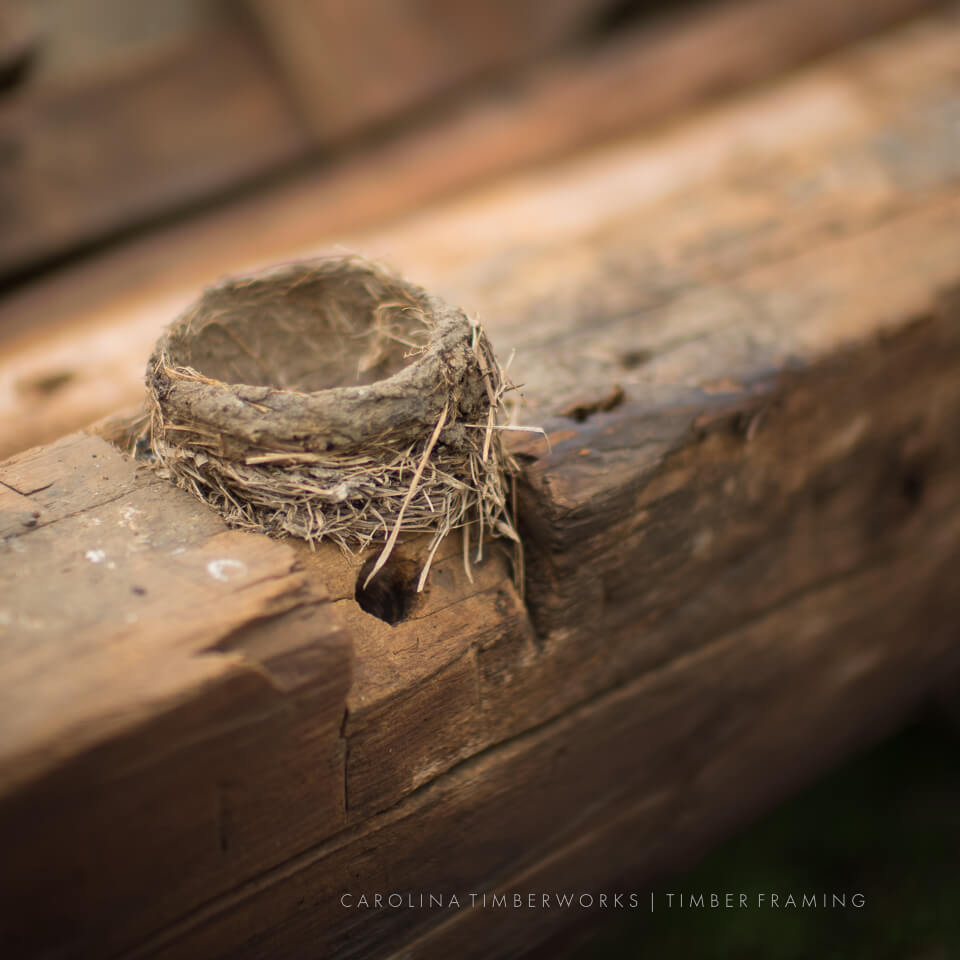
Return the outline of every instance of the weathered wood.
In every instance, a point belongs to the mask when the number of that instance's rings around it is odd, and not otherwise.
[[[263,538],[229,531],[211,511],[121,455],[101,438],[77,435],[2,464],[0,488],[16,500],[5,534],[0,589],[3,696],[0,705],[0,805],[5,865],[0,882],[3,955],[98,955],[107,943],[123,944],[175,919],[195,904],[281,862],[344,823],[343,704],[350,681],[351,648],[319,582],[303,573],[291,548]]]
[[[23,877],[41,823],[51,837],[44,886],[58,906],[57,922],[29,931],[49,957],[68,951],[137,956],[509,956],[554,934],[562,913],[344,909],[340,894],[606,888],[619,880],[644,884],[898,722],[957,668],[955,570],[960,557],[960,311],[960,169],[952,120],[960,111],[955,61],[960,24],[948,13],[836,58],[804,76],[677,128],[511,183],[380,235],[380,249],[406,247],[408,272],[481,317],[501,351],[519,348],[512,370],[529,399],[521,419],[546,424],[554,446],[516,445],[527,463],[520,510],[528,549],[528,602],[518,599],[504,558],[492,553],[468,582],[451,541],[426,590],[392,626],[355,602],[360,558],[289,544],[245,548],[279,574],[249,589],[309,592],[350,638],[354,678],[300,713],[298,695],[270,689],[302,725],[290,740],[250,722],[251,752],[226,724],[250,715],[245,696],[209,698],[190,670],[224,670],[234,661],[195,657],[211,640],[148,638],[143,664],[160,686],[165,662],[183,678],[183,711],[153,738],[117,728],[142,700],[137,688],[110,689],[36,644],[4,643],[0,677],[28,676],[9,704],[13,740],[0,767],[21,785],[0,806],[0,825],[17,840],[18,918],[49,905]],[[69,472],[55,460],[89,439],[38,452],[0,468],[7,540],[1,608],[22,638],[42,616],[62,616],[42,591],[86,519],[132,505],[169,536],[206,536],[166,526],[167,502],[201,509],[115,456],[97,498],[122,489],[121,499],[86,507],[95,475]],[[300,820],[304,809],[249,775],[241,849],[212,876],[217,818],[192,806],[215,762],[229,771],[268,769],[279,790],[309,771],[318,795],[344,798],[341,807]],[[128,865],[152,849],[134,834],[129,862],[114,853],[81,903],[70,892],[76,871],[98,861],[104,828],[85,840],[91,797],[99,796],[115,825],[153,822],[144,800],[161,784],[192,799],[177,819],[165,801],[163,881]],[[29,762],[64,741],[59,706],[23,733],[38,678],[68,677],[70,730],[99,731],[105,742],[72,761]],[[269,653],[288,636],[282,624],[265,640],[253,625],[238,648],[248,674],[278,670]],[[114,663],[117,648],[97,644],[81,608],[50,640]],[[107,573],[74,551],[82,579],[49,581],[61,597]],[[209,865],[177,880],[174,864],[195,843]],[[399,591],[422,545],[411,541],[396,558]],[[314,728],[315,708],[326,772],[303,759]],[[211,709],[222,710],[216,750],[203,747]],[[104,592],[122,619],[138,597]],[[202,607],[210,588],[198,583],[179,608]],[[66,812],[54,802],[70,788],[86,799]],[[111,877],[124,890],[121,913],[109,909]],[[286,760],[261,754],[274,739],[290,744]],[[234,597],[227,611],[236,621],[253,614]],[[144,765],[124,759],[140,748],[158,756]],[[125,791],[107,786],[122,768]],[[52,473],[61,489],[39,489]]]

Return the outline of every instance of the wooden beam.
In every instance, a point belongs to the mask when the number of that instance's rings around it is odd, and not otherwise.
[[[496,551],[466,580],[452,541],[406,620],[389,626],[356,604],[358,557],[222,532],[217,519],[94,437],[76,437],[2,465],[0,595],[8,636],[0,646],[2,825],[13,869],[0,934],[28,951],[136,957],[229,956],[507,956],[556,934],[562,913],[346,909],[342,894],[529,892],[560,884],[598,892],[619,881],[646,885],[856,749],[893,728],[957,669],[955,570],[960,554],[960,297],[960,174],[951,119],[960,107],[955,61],[960,22],[946,13],[839,56],[802,76],[672,129],[515,180],[379,234],[381,249],[404,249],[410,274],[481,316],[526,393],[523,421],[545,424],[553,445],[517,444],[525,466],[521,503],[530,589],[523,603]],[[187,573],[150,600],[184,612],[158,629],[133,629],[144,574],[169,584],[179,562]],[[233,560],[247,568],[236,585],[213,578],[209,564]],[[280,617],[316,616],[300,634]],[[422,546],[411,540],[397,561],[415,561]],[[76,876],[97,873],[78,897]]]

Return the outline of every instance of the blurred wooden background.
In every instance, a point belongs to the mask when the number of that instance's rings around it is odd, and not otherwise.
[[[0,0],[0,280],[24,278],[76,252],[155,222],[342,158],[370,163],[370,177],[390,184],[350,216],[370,222],[494,175],[645,125],[785,69],[917,12],[931,0],[875,0],[870,4],[788,0],[732,0],[674,4],[635,0],[360,0],[250,0],[150,3],[101,0]],[[417,170],[395,166],[396,151],[417,153]],[[0,335],[17,323],[6,317]]]

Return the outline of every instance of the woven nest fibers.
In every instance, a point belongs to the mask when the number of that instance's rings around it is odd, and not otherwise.
[[[484,332],[460,310],[363,260],[338,258],[294,265],[248,278],[231,280],[207,291],[160,339],[148,365],[151,447],[174,481],[217,509],[231,525],[276,535],[291,534],[314,544],[328,538],[350,552],[381,540],[385,544],[368,580],[382,567],[401,533],[434,534],[418,587],[422,589],[434,552],[448,531],[464,527],[464,556],[468,556],[470,527],[480,548],[487,532],[519,543],[507,505],[507,486],[517,468],[503,448],[497,422],[507,384]]]

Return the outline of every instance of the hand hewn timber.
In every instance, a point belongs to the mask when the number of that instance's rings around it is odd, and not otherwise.
[[[960,112],[955,56],[960,25],[947,13],[840,56],[801,77],[646,141],[630,143],[467,199],[380,236],[381,249],[407,242],[409,274],[482,316],[500,351],[518,350],[513,369],[529,400],[522,418],[548,427],[553,453],[525,441],[521,514],[528,550],[528,599],[520,602],[503,559],[495,552],[466,579],[453,541],[402,621],[390,625],[356,603],[359,558],[223,532],[216,517],[118,455],[101,437],[73,438],[2,465],[0,603],[11,638],[1,647],[2,707],[2,824],[17,908],[3,933],[52,956],[390,956],[508,956],[555,933],[561,913],[346,909],[341,893],[526,891],[564,885],[580,890],[649,882],[864,743],[888,731],[957,669],[955,569],[960,555],[960,313],[960,179],[954,119]],[[166,633],[126,623],[144,600],[184,612],[164,617]],[[210,574],[214,560],[244,563],[246,579],[233,585]],[[396,557],[399,590],[422,545],[409,541]],[[286,625],[302,611],[308,619],[301,634]]]

